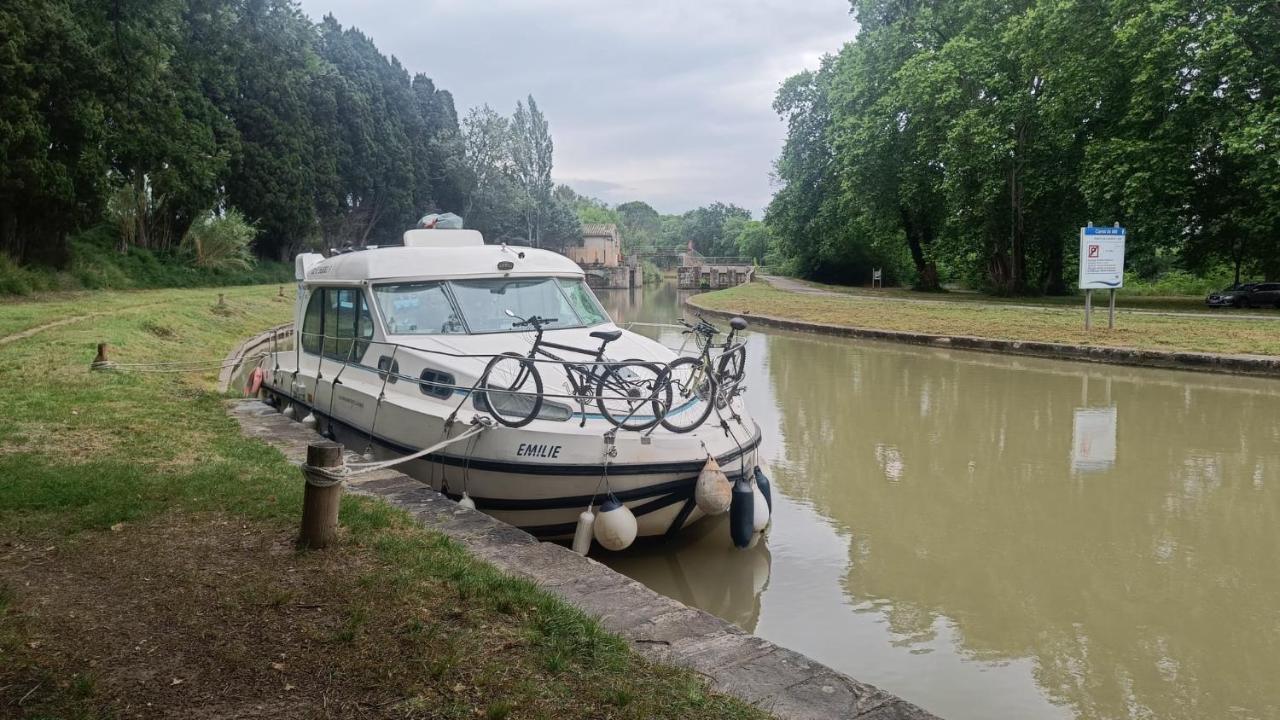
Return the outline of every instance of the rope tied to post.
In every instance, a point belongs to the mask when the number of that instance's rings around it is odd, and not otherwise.
[[[433,445],[410,454],[388,460],[375,462],[345,464],[335,467],[317,467],[304,465],[303,469],[306,475],[308,484],[320,487],[326,487],[342,482],[346,479],[388,468],[393,466],[429,455],[454,444],[475,437],[492,426],[488,418],[476,417],[469,429],[457,436],[443,440]]]

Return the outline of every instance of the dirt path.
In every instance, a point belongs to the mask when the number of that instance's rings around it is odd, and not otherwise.
[[[66,325],[105,316],[115,315],[125,312],[153,307],[162,303],[146,303],[127,306],[112,310],[73,316],[42,324],[4,336],[0,336],[0,347],[16,341],[32,337],[45,331]]]
[[[776,289],[796,293],[878,302],[891,301],[895,302],[929,305],[969,306],[998,309],[1054,310],[1077,313],[1082,312],[1082,307],[1059,305],[965,301],[917,298],[904,298],[897,295],[878,297],[862,293],[834,291],[814,286],[806,281],[781,276],[761,275],[760,277]],[[1128,314],[1233,321],[1280,321],[1280,313],[1268,315],[1254,314],[1212,314],[1208,312],[1184,312],[1123,308],[1117,307],[1117,314]],[[1105,298],[1101,305],[1095,304],[1094,313],[1106,312]]]

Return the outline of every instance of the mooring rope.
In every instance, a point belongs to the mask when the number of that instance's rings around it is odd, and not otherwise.
[[[132,363],[121,363],[110,361],[103,363],[95,364],[95,368],[124,371],[124,372],[183,373],[196,372],[202,370],[224,369],[264,357],[269,354],[265,351],[234,360],[164,361]]]
[[[337,483],[349,478],[384,469],[431,454],[458,442],[472,438],[490,427],[486,422],[478,422],[465,432],[455,437],[444,440],[431,446],[401,457],[376,462],[347,464],[336,468],[327,468],[306,466],[307,472],[323,478],[328,481],[308,481],[315,485],[322,486]]]

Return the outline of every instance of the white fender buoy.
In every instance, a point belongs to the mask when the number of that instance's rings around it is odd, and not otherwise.
[[[595,540],[608,550],[615,551],[624,550],[634,542],[638,531],[637,521],[632,511],[611,495],[601,506],[593,525],[593,533]]]
[[[694,497],[698,509],[707,515],[718,515],[728,510],[732,500],[732,493],[733,489],[727,477],[713,457],[708,458],[696,481]]]
[[[476,509],[476,505],[474,501],[465,490],[458,502],[458,505],[471,509]]]
[[[589,507],[579,515],[572,544],[573,551],[583,556],[587,555],[590,549],[592,541],[595,516],[590,507]]]
[[[754,516],[753,529],[755,533],[761,533],[766,529],[770,522],[771,516],[770,508],[766,499],[760,488],[753,483],[754,493],[754,500],[753,504]]]
[[[361,454],[361,458],[363,462],[371,462],[375,459],[371,449],[367,449]]]
[[[295,408],[292,403],[287,403],[282,411],[282,415],[287,418],[291,420],[295,419],[297,417]]]
[[[317,424],[317,420],[314,413],[308,413],[301,421],[303,425],[313,429]]]

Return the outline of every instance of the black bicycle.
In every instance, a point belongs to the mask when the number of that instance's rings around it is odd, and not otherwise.
[[[522,427],[538,417],[544,406],[543,380],[537,366],[539,356],[557,362],[565,368],[571,396],[577,401],[585,426],[587,401],[593,400],[601,415],[615,426],[628,430],[643,430],[653,427],[661,420],[660,410],[670,406],[672,389],[657,382],[663,371],[658,365],[637,359],[614,362],[606,361],[603,356],[609,344],[621,337],[622,330],[599,330],[591,332],[589,336],[602,341],[598,349],[590,350],[548,341],[543,338],[544,326],[556,323],[557,319],[534,316],[522,318],[507,310],[506,314],[514,319],[512,327],[533,327],[535,339],[527,355],[508,351],[489,360],[477,389],[483,393],[485,404],[498,422],[510,427]],[[547,347],[590,357],[588,362],[571,362],[550,352]]]
[[[698,356],[679,358],[668,364],[659,380],[659,392],[670,396],[675,404],[659,414],[662,426],[673,433],[687,433],[704,423],[715,405],[728,402],[737,391],[745,374],[745,346],[734,343],[735,335],[747,327],[746,321],[737,317],[730,319],[731,330],[724,343],[715,343],[714,338],[721,331],[699,315],[698,322],[692,325],[682,318],[678,321],[687,328],[682,333],[692,335],[699,348]],[[713,360],[712,349],[722,349],[722,353]]]

